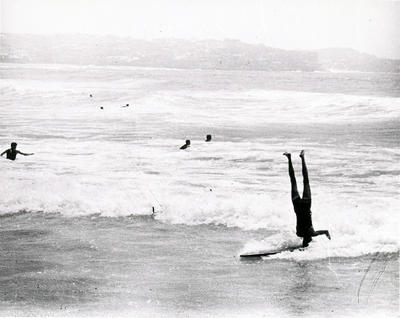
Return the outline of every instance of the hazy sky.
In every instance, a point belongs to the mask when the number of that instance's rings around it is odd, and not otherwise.
[[[221,39],[230,38],[252,43],[262,43],[268,46],[290,49],[308,49],[332,47],[351,47],[363,52],[371,53],[383,57],[400,58],[400,1],[384,0],[280,0],[273,1],[263,0],[142,0],[1,0],[1,32],[16,33],[77,33],[127,35],[135,38],[150,39],[166,37],[192,39]]]

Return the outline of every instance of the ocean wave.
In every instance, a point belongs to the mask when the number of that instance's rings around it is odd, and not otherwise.
[[[151,215],[154,206],[158,221],[185,225],[216,224],[248,230],[266,230],[290,234],[295,240],[295,217],[290,199],[290,186],[283,151],[308,149],[313,155],[310,165],[312,172],[314,229],[329,229],[332,235],[331,245],[339,255],[353,248],[364,253],[374,252],[383,244],[389,247],[397,243],[398,171],[392,167],[398,162],[397,140],[400,99],[393,97],[302,92],[290,90],[248,89],[255,86],[244,86],[225,72],[218,72],[219,81],[228,85],[213,86],[218,82],[196,84],[210,72],[193,75],[183,71],[171,74],[164,71],[119,70],[91,67],[86,69],[60,68],[50,69],[49,73],[27,67],[23,78],[18,77],[19,66],[1,67],[5,77],[0,80],[3,102],[0,111],[3,128],[0,140],[4,148],[16,139],[22,151],[35,152],[35,156],[17,158],[15,162],[1,159],[0,166],[3,181],[0,185],[0,216],[22,212],[58,213],[65,217],[92,215],[115,217],[134,215]],[[192,147],[186,151],[178,150],[185,139],[192,139]],[[297,79],[281,73],[282,79],[294,84]],[[204,143],[204,136],[210,133],[214,136],[211,143]],[[263,82],[265,77],[255,72],[254,79]],[[388,130],[386,119],[393,121]],[[371,120],[377,124],[362,126]],[[132,107],[120,108],[129,102]]]
[[[230,186],[212,188],[207,186],[193,187],[179,183],[177,188],[172,181],[167,192],[163,184],[149,183],[150,178],[158,178],[158,175],[136,176],[134,183],[128,180],[108,179],[105,183],[100,179],[46,172],[31,172],[5,171],[4,176],[8,182],[0,184],[0,209],[2,217],[23,211],[49,213],[58,213],[65,217],[75,217],[89,215],[98,215],[104,217],[115,217],[137,215],[151,215],[154,206],[156,220],[169,223],[191,225],[208,224],[239,228],[247,231],[264,229],[278,234],[266,237],[263,241],[249,241],[241,252],[255,252],[282,247],[282,244],[301,244],[301,239],[295,236],[296,218],[290,198],[290,194],[286,189],[279,192],[239,191],[239,189],[226,190]],[[350,257],[382,252],[395,254],[399,249],[397,212],[398,200],[391,197],[371,197],[366,193],[351,194],[347,195],[321,185],[315,190],[312,210],[315,230],[330,230],[332,240],[328,241],[325,237],[316,237],[306,252],[296,251],[283,253],[273,257],[282,258],[309,259],[343,256]]]

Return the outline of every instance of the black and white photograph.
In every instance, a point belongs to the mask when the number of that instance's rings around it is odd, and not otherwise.
[[[214,318],[271,317],[343,318],[399,317],[400,107],[400,0],[8,0],[0,1],[0,317]]]

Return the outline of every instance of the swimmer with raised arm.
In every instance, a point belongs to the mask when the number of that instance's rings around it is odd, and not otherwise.
[[[294,171],[291,159],[291,154],[286,152],[284,154],[288,159],[290,182],[291,180],[291,195],[293,204],[297,219],[296,232],[297,236],[303,238],[303,247],[307,247],[309,242],[311,242],[313,237],[320,235],[326,235],[328,239],[331,239],[329,231],[325,230],[315,231],[312,224],[311,207],[311,194],[309,182],[307,169],[304,156],[304,150],[301,150],[300,157],[302,161],[302,169],[304,189],[303,190],[303,196],[301,199],[298,192],[296,180]]]
[[[24,153],[18,150],[16,150],[17,144],[18,143],[12,142],[11,144],[11,148],[6,150],[0,154],[2,157],[5,153],[6,154],[6,158],[10,160],[15,160],[18,153],[19,154],[26,156],[33,155],[33,153]]]

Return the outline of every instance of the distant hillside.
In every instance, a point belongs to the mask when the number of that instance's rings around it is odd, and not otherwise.
[[[330,49],[323,49],[316,51],[318,54],[319,61],[323,68],[331,70],[363,71],[378,72],[400,72],[400,60],[381,59],[371,55],[359,52],[355,50],[346,48],[332,48]]]
[[[400,72],[400,60],[379,59],[373,56],[346,49],[332,49],[313,51],[291,51],[244,43],[237,40],[230,40],[218,41],[214,40],[200,41],[176,40],[160,40],[148,41],[110,36],[66,35],[32,35],[0,34],[0,62],[80,64],[85,65],[122,65],[192,69],[247,70],[290,71],[314,71],[331,70]]]

